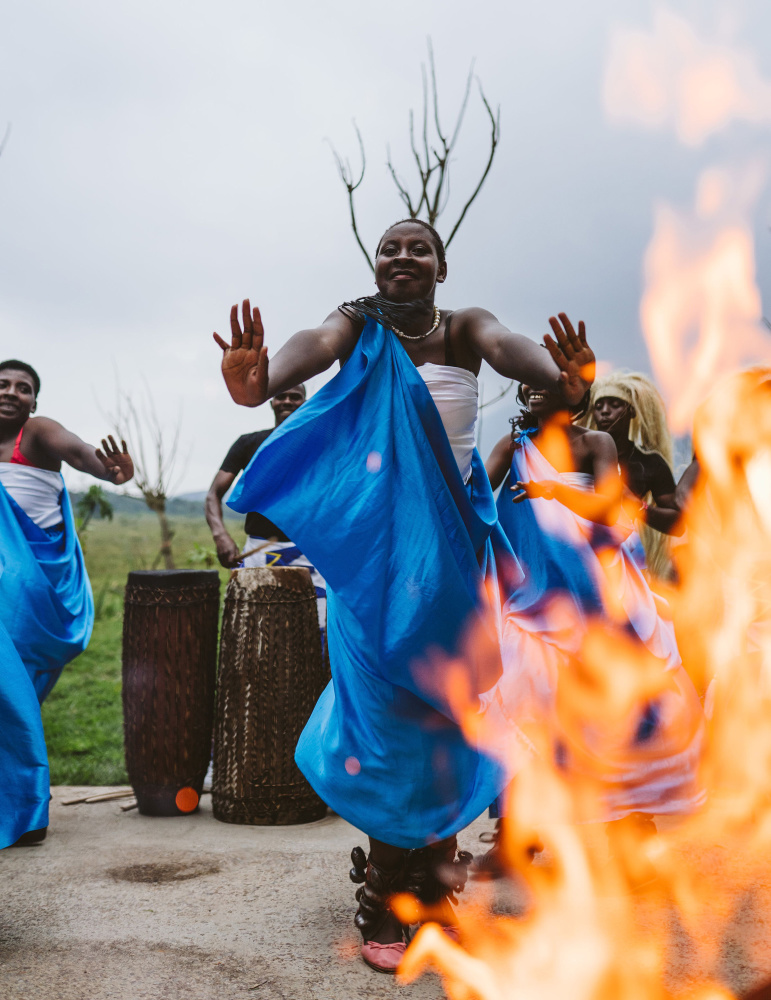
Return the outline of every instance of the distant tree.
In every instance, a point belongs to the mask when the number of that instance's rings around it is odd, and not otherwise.
[[[148,508],[158,516],[161,539],[159,554],[154,563],[154,568],[162,560],[166,569],[176,569],[172,547],[173,533],[166,512],[167,500],[182,470],[178,469],[181,417],[170,427],[164,427],[159,418],[147,384],[139,408],[131,395],[118,389],[118,411],[110,416],[116,433],[128,442],[134,462],[135,472],[132,484],[141,494]]]
[[[387,169],[410,218],[423,217],[434,227],[447,205],[450,191],[450,166],[467,108],[474,76],[474,62],[471,63],[463,98],[452,131],[446,131],[441,124],[433,47],[428,38],[428,66],[421,64],[423,97],[422,122],[417,136],[414,111],[409,111],[409,133],[411,149],[418,175],[417,193],[411,193],[408,184],[403,181],[393,162],[389,145],[387,147]],[[349,161],[342,158],[332,145],[332,150],[339,175],[347,191],[351,225],[354,236],[370,268],[374,272],[373,261],[360,236],[354,202],[354,195],[364,179],[366,160],[363,140],[359,129],[354,121],[361,159],[361,169],[356,177]],[[445,241],[445,245],[449,246],[488,176],[500,138],[500,106],[493,111],[477,78],[480,96],[490,122],[490,137],[488,154],[480,179],[467,199]]]
[[[77,530],[80,537],[84,534],[90,521],[94,517],[112,520],[114,512],[111,502],[101,486],[97,485],[91,485],[85,494],[78,500],[75,510],[77,518]]]

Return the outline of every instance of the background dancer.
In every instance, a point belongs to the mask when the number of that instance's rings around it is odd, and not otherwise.
[[[25,696],[11,712],[9,702],[0,701],[0,728],[19,725],[21,705],[34,742],[40,729],[40,705],[55,684],[64,666],[87,647],[93,624],[93,599],[74,523],[70,501],[60,471],[63,460],[77,470],[120,485],[133,477],[133,464],[123,442],[120,450],[111,437],[97,450],[48,417],[33,417],[40,388],[39,376],[31,366],[15,359],[0,363],[0,621],[26,670],[35,701]],[[17,783],[34,802],[19,800],[20,815],[45,816],[45,824],[35,830],[37,840],[44,837],[47,825],[48,787],[41,784],[42,765],[38,762],[31,770],[17,772],[16,779],[4,774],[4,780]]]
[[[275,427],[242,435],[234,443],[228,452],[208,491],[205,503],[205,512],[221,565],[229,569],[241,565],[245,567],[272,566],[301,566],[309,569],[316,592],[319,622],[323,638],[326,622],[326,586],[324,580],[307,558],[277,525],[260,513],[247,512],[244,528],[247,538],[242,553],[227,530],[222,517],[222,500],[239,473],[246,468],[258,449],[276,428],[306,401],[306,387],[302,383],[277,394],[269,401],[274,414]]]
[[[582,422],[587,427],[604,431],[612,436],[617,449],[619,466],[628,498],[640,502],[636,511],[633,503],[624,506],[636,521],[645,555],[645,564],[655,578],[668,579],[672,578],[672,566],[667,535],[681,535],[683,530],[672,469],[673,445],[667,422],[663,400],[652,381],[641,373],[619,371],[597,379],[592,388],[588,412]]]
[[[574,425],[577,412],[569,410],[554,392],[522,386],[519,394],[527,409],[514,425],[511,467],[500,458],[510,445],[500,441],[488,463],[492,483],[508,478],[498,500],[499,520],[526,574],[526,583],[507,604],[504,628],[503,655],[504,671],[495,696],[515,726],[556,716],[558,685],[564,686],[564,673],[582,656],[582,642],[593,619],[608,623],[603,627],[636,637],[661,664],[662,691],[638,704],[633,718],[605,722],[607,734],[597,724],[571,725],[567,731],[555,717],[555,746],[564,773],[589,776],[602,787],[601,815],[584,819],[645,821],[650,814],[688,812],[702,800],[696,777],[703,718],[697,693],[682,667],[671,620],[661,613],[665,603],[652,593],[626,542],[633,526],[621,511],[622,489],[615,446],[611,435]]]
[[[296,761],[323,800],[370,836],[369,858],[356,848],[352,878],[361,884],[356,923],[363,936],[363,959],[380,971],[393,972],[405,950],[405,929],[388,909],[392,893],[411,887],[424,902],[439,903],[463,882],[466,858],[455,861],[455,834],[485,809],[502,785],[500,768],[466,744],[438,676],[418,664],[430,648],[453,652],[478,605],[483,574],[495,571],[492,539],[499,539],[492,493],[474,442],[478,403],[477,375],[483,359],[505,377],[539,381],[573,404],[584,396],[594,371],[582,323],[577,335],[566,316],[550,320],[554,337],[547,336],[548,354],[527,338],[513,334],[485,309],[441,311],[434,304],[435,289],[448,274],[443,243],[433,228],[415,219],[389,227],[377,247],[375,274],[379,294],[342,305],[317,326],[294,335],[269,365],[259,312],[244,301],[242,330],[233,306],[230,345],[217,336],[225,379],[234,401],[252,407],[341,360],[342,370],[267,440],[237,485],[230,505],[242,511],[258,509],[281,524],[323,574],[328,584],[328,636],[333,680],[320,699],[298,745]],[[493,680],[480,664],[467,662],[469,690],[483,691]]]

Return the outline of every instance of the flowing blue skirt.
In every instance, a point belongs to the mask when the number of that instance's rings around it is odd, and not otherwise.
[[[91,589],[75,527],[69,496],[63,486],[61,499],[63,531],[47,531],[36,525],[0,484],[0,621],[5,627],[27,671],[41,704],[58,679],[64,666],[86,648],[93,628],[94,608]]]
[[[496,577],[495,550],[512,555],[498,528],[492,491],[479,455],[475,453],[471,485],[464,486],[437,409],[424,383],[395,336],[370,320],[342,371],[268,437],[237,484],[229,505],[239,512],[258,510],[276,523],[297,544],[328,582],[328,635],[332,680],[322,695],[298,743],[295,760],[321,798],[338,813],[371,836],[396,846],[412,848],[452,835],[472,821],[489,805],[504,783],[501,767],[465,742],[439,666],[456,651],[467,629],[483,614],[483,583]],[[491,686],[490,664],[466,657],[461,665],[466,687],[473,697]]]
[[[5,627],[0,621],[0,849],[9,846],[26,832],[43,828],[48,826],[49,780],[48,762],[38,699],[30,678]]]

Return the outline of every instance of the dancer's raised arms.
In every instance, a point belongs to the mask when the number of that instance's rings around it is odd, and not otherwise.
[[[214,339],[223,350],[222,371],[229,392],[236,403],[251,407],[259,406],[278,393],[304,382],[326,370],[352,350],[359,332],[351,319],[338,310],[330,314],[319,327],[299,331],[279,350],[269,367],[268,349],[264,344],[264,330],[259,309],[251,307],[249,299],[245,299],[242,307],[243,331],[238,318],[238,308],[235,304],[230,312],[231,340],[230,346],[215,332]]]
[[[490,313],[483,309],[463,309],[457,314],[462,330],[466,330],[469,344],[497,373],[520,382],[545,388],[559,389],[569,407],[579,404],[595,378],[595,356],[587,341],[584,321],[579,322],[577,333],[565,312],[548,319],[555,337],[544,335],[544,345],[552,359],[533,341],[523,335],[512,333]]]

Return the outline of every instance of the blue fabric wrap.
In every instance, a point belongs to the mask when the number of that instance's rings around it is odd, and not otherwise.
[[[0,621],[0,777],[0,848],[8,847],[26,832],[48,827],[49,785],[49,768],[38,699],[28,674],[5,627]]]
[[[93,628],[94,608],[91,588],[76,531],[68,493],[63,485],[61,500],[63,531],[47,531],[36,525],[0,484],[0,621],[4,624],[27,671],[41,704],[53,688],[64,666],[86,648]]]
[[[464,485],[435,404],[417,370],[395,337],[370,319],[343,369],[267,438],[236,485],[229,505],[239,512],[258,510],[275,522],[298,545],[327,581],[329,652],[333,679],[319,700],[297,746],[296,762],[321,798],[338,813],[371,836],[398,847],[416,848],[461,830],[487,807],[504,783],[499,766],[467,745],[448,707],[438,669],[425,655],[434,649],[451,655],[480,605],[483,578],[496,572],[492,540],[501,541],[492,491],[479,455],[474,453],[471,489]],[[466,663],[469,690],[476,693],[491,683],[473,663]]]
[[[513,503],[510,487],[517,481],[510,471],[499,493],[497,504],[499,524],[525,572],[524,582],[515,590],[507,603],[507,608],[536,613],[559,592],[568,592],[587,615],[603,613],[603,608],[596,583],[580,552],[566,542],[543,531],[539,526],[532,506],[529,502]]]

